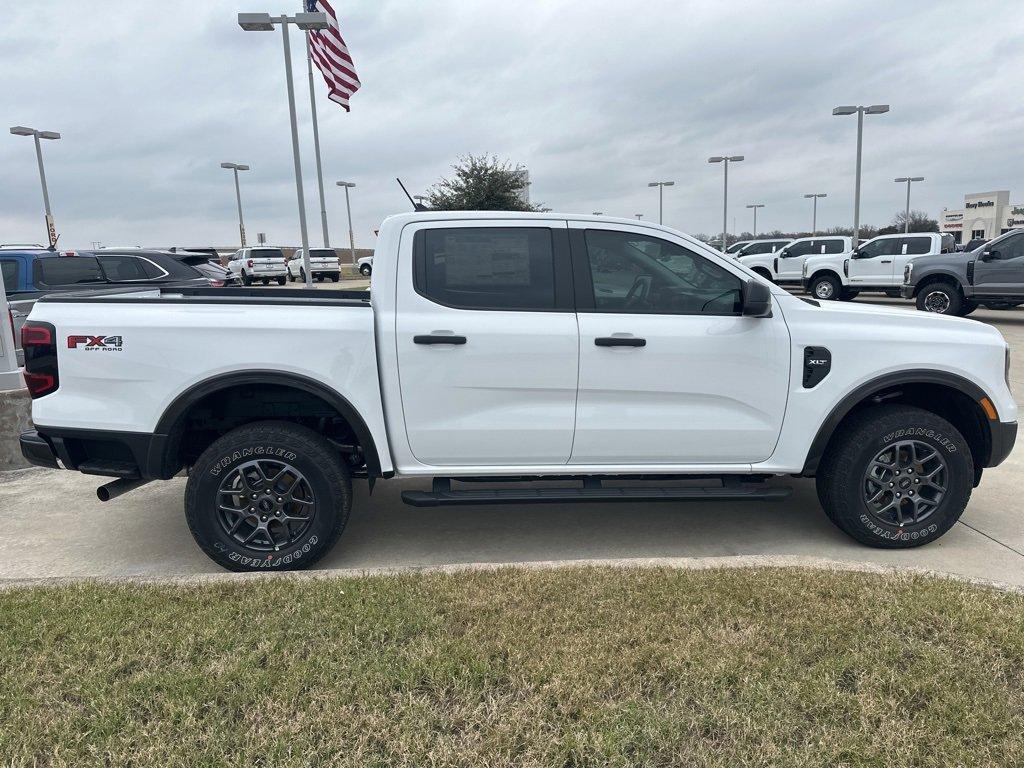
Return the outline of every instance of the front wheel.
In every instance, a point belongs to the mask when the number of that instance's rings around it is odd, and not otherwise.
[[[842,285],[837,277],[830,275],[821,275],[813,279],[810,285],[810,292],[814,298],[821,300],[833,300],[838,299],[842,290]]]
[[[243,271],[242,273],[242,281],[245,286],[251,286],[253,282],[252,277],[247,274]]]
[[[369,265],[364,265],[359,268],[360,273],[366,277],[370,277],[372,269]]]
[[[346,525],[351,507],[351,481],[346,465],[323,437],[308,428],[286,422],[267,421],[236,428],[212,443],[191,468],[185,494],[186,519],[195,541],[210,558],[230,571],[247,571],[267,569],[290,570],[309,567],[331,550]]]
[[[915,547],[937,539],[956,523],[968,503],[973,485],[974,467],[969,446],[956,428],[937,415],[919,408],[894,404],[872,407],[860,412],[841,425],[842,431],[830,445],[817,471],[818,496],[827,515],[842,530],[861,543],[880,548],[904,548]]]
[[[282,286],[286,284],[286,278],[285,276],[281,276],[276,278],[277,283]]]
[[[854,299],[859,295],[860,291],[856,290],[847,289],[843,289],[840,293],[839,297],[841,301],[850,301]]]
[[[963,314],[963,298],[958,288],[947,283],[931,283],[921,288],[917,296],[916,304],[917,310],[941,314],[959,316]]]

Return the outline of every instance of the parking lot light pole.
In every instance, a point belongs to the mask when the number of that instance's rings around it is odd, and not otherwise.
[[[657,181],[648,183],[648,187],[659,187],[659,224],[663,224],[663,191],[665,186],[674,186],[674,181]]]
[[[55,140],[62,138],[60,133],[52,131],[41,131],[23,126],[16,126],[9,128],[12,135],[33,136],[35,147],[44,203],[45,215],[48,237],[48,241],[51,247],[56,244],[57,236],[51,210],[47,184],[42,156],[40,139]]]
[[[817,232],[816,227],[816,217],[817,199],[827,197],[827,193],[814,193],[810,194],[804,194],[804,199],[808,198],[813,199],[812,214],[812,236],[815,236]]]
[[[708,158],[708,163],[723,163],[724,167],[723,217],[722,243],[721,250],[724,254],[728,248],[727,240],[728,188],[728,167],[730,162],[738,162],[744,160],[744,156],[736,155],[738,156],[713,156]]]
[[[356,187],[355,183],[343,181],[336,181],[337,186],[343,187],[345,191],[346,208],[347,212],[350,242],[351,260],[354,267],[356,260],[351,212],[350,204],[349,189]]]
[[[298,208],[306,288],[313,288],[305,207],[299,146],[288,24],[294,24],[302,30],[324,29],[328,27],[327,14],[320,12],[314,13],[299,13],[294,16],[284,15],[273,17],[268,13],[239,13],[237,18],[239,26],[246,31],[273,31],[274,25],[278,24],[282,28],[288,101]]]
[[[765,207],[764,204],[749,204],[745,207],[753,210],[753,234],[756,240],[757,234],[757,212],[759,208]]]
[[[243,219],[238,172],[250,170],[248,165],[225,162],[221,162],[220,167],[226,169],[233,170],[239,226],[241,247],[244,248],[246,244],[245,232]]]
[[[900,177],[893,180],[897,183],[906,183],[907,187],[906,194],[905,227],[905,234],[909,232],[910,210],[911,183],[924,181],[924,177]]]
[[[861,185],[862,150],[863,118],[865,114],[880,114],[888,112],[891,107],[886,104],[865,106],[839,106],[834,108],[832,114],[839,116],[857,114],[858,122],[857,135],[855,184],[854,217],[852,238],[855,249],[859,241],[860,191]]]

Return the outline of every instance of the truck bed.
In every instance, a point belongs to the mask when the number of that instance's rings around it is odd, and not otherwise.
[[[370,291],[349,291],[343,290],[244,288],[190,288],[169,286],[163,287],[96,289],[88,289],[43,295],[38,301],[50,303],[177,303],[250,304],[351,305],[368,306],[370,298]]]

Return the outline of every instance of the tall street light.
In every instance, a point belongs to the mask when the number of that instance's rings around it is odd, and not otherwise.
[[[906,196],[905,229],[905,234],[909,233],[910,207],[911,183],[924,181],[924,177],[900,177],[893,180],[897,183],[906,183],[907,187]]]
[[[674,181],[657,181],[648,183],[648,187],[659,187],[659,224],[663,224],[663,191],[665,186],[674,186]]]
[[[356,265],[356,259],[354,243],[354,238],[350,204],[349,189],[356,187],[355,183],[343,181],[336,181],[337,186],[344,188],[348,221],[350,245],[351,257],[352,264]]]
[[[812,236],[816,235],[816,217],[817,199],[827,197],[827,193],[814,193],[810,194],[805,194],[804,199],[813,199],[812,214]],[[854,236],[855,248],[856,246],[856,232]]]
[[[832,115],[848,115],[857,114],[858,122],[857,135],[854,218],[852,237],[854,249],[858,246],[859,226],[862,152],[863,118],[865,114],[881,114],[889,111],[890,107],[887,103],[867,106],[838,106],[833,109]]]
[[[243,219],[238,172],[251,170],[248,165],[226,162],[221,162],[220,167],[226,169],[233,170],[239,225],[241,247],[244,248],[246,244],[245,232]]]
[[[10,128],[10,133],[14,135],[27,136],[32,136],[34,141],[41,184],[45,211],[45,219],[50,247],[55,246],[57,239],[56,232],[51,210],[42,156],[40,139],[55,140],[62,138],[60,133],[51,131],[41,131],[22,126],[15,126]]]
[[[749,204],[745,207],[753,210],[753,234],[756,239],[757,236],[757,212],[759,208],[765,207],[764,204]]]
[[[744,160],[744,156],[739,155],[735,156],[713,156],[708,158],[708,163],[723,163],[724,167],[723,219],[722,242],[721,249],[723,253],[727,251],[727,237],[728,189],[728,167],[730,162],[738,162]]]
[[[329,26],[326,13],[299,13],[294,16],[284,15],[273,17],[268,13],[238,13],[238,25],[245,31],[272,31],[275,24],[282,26],[286,79],[298,208],[306,288],[313,288],[312,273],[309,255],[309,247],[298,137],[296,112],[288,25],[293,24],[303,30],[325,29]]]

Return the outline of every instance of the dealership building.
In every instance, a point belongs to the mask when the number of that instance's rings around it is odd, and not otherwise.
[[[951,233],[958,244],[965,244],[973,239],[991,239],[1012,229],[1024,227],[1024,204],[1009,203],[1010,195],[1009,191],[1004,190],[982,193],[965,194],[963,209],[943,209],[939,218],[940,231]]]

